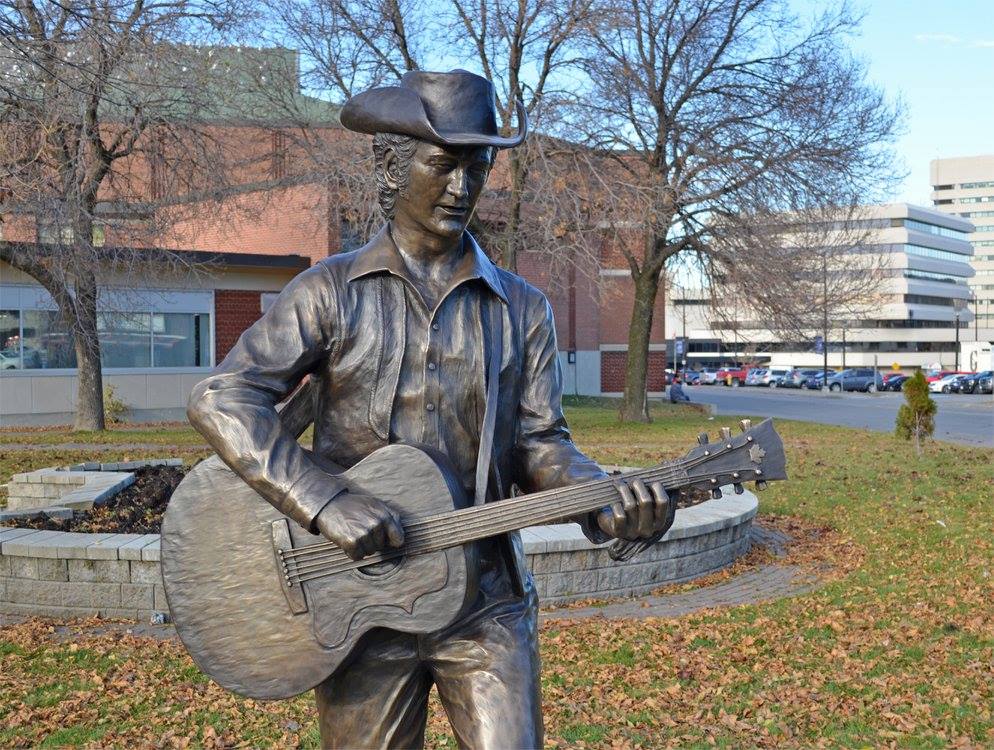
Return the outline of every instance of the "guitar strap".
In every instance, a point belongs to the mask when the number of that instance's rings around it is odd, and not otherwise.
[[[474,505],[483,505],[486,501],[492,459],[496,416],[499,387],[499,377],[503,353],[503,316],[496,300],[488,296],[483,306],[482,323],[484,352],[487,359],[486,378],[486,403],[479,444],[475,484]]]

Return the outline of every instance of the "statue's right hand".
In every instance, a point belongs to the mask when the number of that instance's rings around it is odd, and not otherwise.
[[[379,551],[402,546],[404,542],[404,533],[399,516],[380,500],[372,496],[357,492],[346,491],[336,497],[322,509],[315,520],[315,525],[320,533],[343,549],[352,559],[357,560]]]

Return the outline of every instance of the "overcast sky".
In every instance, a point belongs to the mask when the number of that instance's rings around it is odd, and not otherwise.
[[[994,0],[863,0],[862,6],[867,12],[861,35],[852,45],[868,61],[871,78],[892,95],[901,97],[907,106],[906,132],[897,143],[897,152],[908,173],[903,186],[894,196],[894,200],[930,205],[929,160],[936,158],[994,153]]]

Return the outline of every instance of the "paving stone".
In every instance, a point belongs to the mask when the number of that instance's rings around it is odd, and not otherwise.
[[[72,584],[54,581],[44,581],[33,579],[9,578],[7,582],[6,600],[16,604],[30,604],[35,603],[43,605],[52,605],[59,606],[63,605],[63,596],[65,589]]]
[[[114,535],[109,533],[89,534],[70,532],[63,532],[60,539],[46,540],[45,544],[50,544],[55,550],[57,557],[61,558],[86,559],[86,551],[88,546]]]
[[[161,585],[162,581],[160,563],[155,561],[142,561],[132,560],[130,563],[130,581],[134,583],[153,584]]]
[[[164,587],[160,584],[156,584],[154,587],[153,597],[154,603],[153,605],[155,610],[164,612],[168,612],[169,608]]]
[[[119,558],[119,552],[121,547],[142,537],[144,535],[136,534],[113,534],[112,536],[98,541],[86,548],[86,555],[88,559],[98,559],[115,560]]]
[[[157,540],[142,548],[142,561],[160,561],[160,542]]]
[[[144,584],[124,583],[121,587],[121,603],[122,607],[133,607],[139,609],[152,609],[154,600],[154,587],[150,584]]]
[[[140,536],[136,539],[123,545],[119,549],[119,559],[141,560],[141,552],[142,548],[155,541],[159,540],[159,534],[145,534]]]
[[[75,583],[64,584],[62,606],[103,607],[121,607],[121,583],[87,583],[77,582]]]
[[[33,533],[23,535],[8,541],[0,542],[0,549],[4,554],[37,557],[59,557],[49,543],[63,534],[63,532],[51,531],[33,531]]]
[[[113,583],[114,582],[130,582],[130,561],[112,560],[71,559],[66,561],[68,565],[69,581]]]

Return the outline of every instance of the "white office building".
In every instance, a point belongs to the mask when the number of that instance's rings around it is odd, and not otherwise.
[[[967,219],[975,226],[971,239],[974,249],[972,264],[976,273],[970,284],[974,296],[971,305],[976,320],[970,332],[964,332],[966,341],[994,342],[994,154],[986,155],[932,160],[930,167],[933,203],[938,210]]]
[[[975,273],[971,263],[974,249],[969,240],[974,227],[969,221],[934,209],[901,203],[865,207],[861,221],[870,230],[868,245],[858,251],[885,254],[888,269],[874,305],[860,320],[841,321],[832,326],[827,344],[830,367],[874,366],[907,370],[938,365],[951,368],[956,364],[957,341],[974,334],[970,282]],[[806,367],[821,367],[823,355],[816,350],[813,331],[806,341],[784,341],[766,328],[743,300],[741,309],[717,315],[703,290],[683,292],[673,289],[668,297],[666,329],[669,337],[685,335],[688,367],[711,366],[728,363],[770,363]]]

